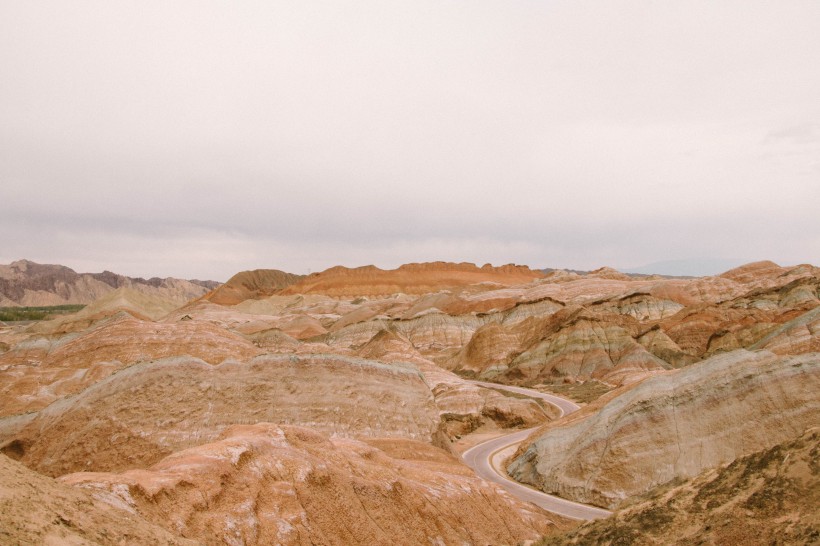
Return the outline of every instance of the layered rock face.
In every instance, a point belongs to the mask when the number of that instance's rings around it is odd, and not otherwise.
[[[725,272],[719,277],[743,283],[757,283],[764,284],[775,278],[779,277],[785,274],[788,270],[771,261],[761,261],[743,265]]]
[[[380,331],[393,331],[408,343],[402,358],[430,360],[458,374],[516,384],[571,382],[594,379],[610,386],[622,385],[740,347],[765,348],[783,355],[818,351],[817,309],[820,274],[811,266],[786,267],[754,263],[714,279],[635,279],[604,269],[586,275],[554,273],[519,286],[502,286],[484,281],[430,294],[344,297],[315,294],[284,295],[282,287],[297,290],[296,277],[267,269],[239,274],[226,286],[234,296],[250,298],[234,306],[216,305],[206,298],[170,312],[173,302],[120,287],[77,314],[26,327],[0,330],[0,387],[4,395],[0,415],[36,410],[64,396],[78,392],[126,365],[177,355],[190,355],[215,365],[229,357],[243,361],[263,352],[295,354],[330,353],[380,359],[378,352],[360,352]],[[389,272],[364,268],[350,277],[342,268],[328,272],[327,278],[351,279],[353,291],[366,279],[388,276],[412,279],[420,286],[452,283],[452,274],[463,284],[498,275],[513,279],[531,275],[520,267],[480,268],[464,264],[414,264]]]
[[[19,418],[0,419],[0,447],[31,468],[52,476],[89,469],[112,471],[152,464],[169,453],[215,439],[228,426],[240,423],[271,422],[300,425],[342,436],[409,438],[430,442],[439,424],[438,411],[422,374],[414,366],[382,363],[332,355],[262,356],[243,363],[229,361],[215,367],[189,356],[133,365],[92,385],[75,398],[65,398],[34,414],[27,415],[22,429]]]
[[[441,286],[450,286],[448,264],[418,264],[387,272],[370,267],[348,270],[338,267],[290,286],[278,295],[241,308],[278,317],[275,327],[298,339],[330,345],[335,350],[356,350],[380,330],[393,328],[407,338],[421,355],[461,374],[510,383],[554,382],[596,379],[617,387],[667,369],[688,365],[718,353],[754,345],[774,330],[819,306],[820,272],[812,266],[785,268],[766,263],[754,264],[719,277],[693,279],[631,278],[604,268],[586,275],[553,273],[523,285],[503,286],[486,282],[446,288],[431,294],[414,295],[408,286],[377,280],[415,273],[426,290],[440,282]],[[315,290],[333,297],[315,295],[288,297],[281,294]],[[351,295],[358,290],[370,291],[365,281],[381,288],[364,297]],[[453,269],[460,274],[476,272],[463,265]],[[331,280],[344,289],[340,292],[329,289]],[[408,294],[375,295],[408,289]],[[310,324],[300,312],[316,321]]]
[[[234,305],[250,299],[259,299],[273,295],[285,288],[301,280],[303,276],[270,269],[260,269],[241,272],[232,277],[225,283],[207,294],[205,299],[214,303],[224,305]]]
[[[820,421],[820,355],[813,353],[795,356],[781,356],[766,352],[737,350],[671,373],[647,379],[606,403],[586,419],[568,419],[534,438],[509,466],[510,474],[519,480],[571,499],[613,508],[625,499],[677,478],[690,478],[707,469],[796,437]]]
[[[120,275],[108,271],[97,274],[79,274],[66,266],[38,264],[27,260],[21,260],[7,265],[0,265],[0,305],[47,306],[66,304],[88,304],[119,288],[128,288],[147,295],[154,295],[174,302],[179,306],[190,300],[201,296],[219,285],[213,281],[186,280],[170,278],[161,279],[157,278],[148,279],[132,278]]]
[[[41,409],[55,400],[80,391],[120,369],[131,364],[179,355],[189,355],[216,365],[229,358],[246,359],[260,354],[261,350],[242,337],[206,322],[195,323],[187,321],[168,323],[160,323],[137,319],[125,312],[102,321],[80,335],[65,336],[53,341],[45,337],[38,337],[18,345],[0,356],[0,394],[0,416]]]
[[[750,347],[752,349],[765,349],[778,354],[800,354],[812,352],[820,352],[820,306],[780,326]]]
[[[542,273],[530,270],[527,266],[508,265],[495,268],[488,264],[480,268],[473,264],[465,263],[457,264],[441,262],[419,264],[406,264],[394,270],[382,270],[374,266],[368,266],[351,269],[343,267],[335,267],[320,273],[313,274],[282,291],[283,294],[322,294],[334,296],[361,296],[384,295],[397,293],[414,294],[426,294],[442,290],[483,283],[494,283],[508,286],[521,284],[543,277]]]
[[[33,324],[0,325],[0,450],[36,470],[65,480],[178,535],[212,543],[388,543],[400,538],[409,543],[518,543],[550,530],[544,515],[511,500],[496,487],[478,481],[449,452],[507,429],[543,425],[544,441],[538,440],[516,460],[517,476],[565,495],[610,506],[629,496],[800,434],[817,415],[817,372],[820,271],[812,266],[782,267],[770,263],[752,264],[717,277],[695,279],[633,278],[605,268],[586,274],[557,271],[546,275],[521,267],[416,263],[393,270],[336,268],[304,278],[268,269],[238,274],[222,288],[185,304],[123,285],[75,314]],[[474,385],[465,378],[572,389],[595,402],[557,422],[555,408]]]
[[[635,340],[630,325],[618,316],[602,316],[579,312],[571,314],[553,326],[554,332],[546,331],[547,335],[511,360],[505,373],[514,376],[544,379],[569,377],[582,380],[591,378],[602,379],[615,384],[627,383],[633,374],[642,377],[647,372],[662,370],[671,366],[649,352]]]
[[[513,398],[469,384],[426,359],[399,328],[376,329],[367,321],[340,328],[339,345],[331,345],[330,332],[315,339],[291,337],[296,324],[318,324],[323,333],[341,316],[383,317],[384,310],[402,312],[410,306],[402,297],[382,302],[333,300],[327,297],[275,296],[246,306],[255,314],[201,300],[152,321],[139,305],[128,308],[105,302],[91,306],[95,312],[15,329],[0,363],[5,418],[0,419],[0,450],[36,470],[54,476],[85,470],[123,472],[70,482],[93,488],[96,496],[147,518],[176,534],[207,542],[282,543],[386,543],[400,536],[413,543],[516,543],[549,531],[549,519],[536,509],[514,501],[495,486],[479,481],[446,450],[450,441],[479,427],[535,426],[551,417],[535,401]],[[425,350],[456,338],[435,331],[436,321],[423,316],[407,322],[407,330]],[[285,433],[289,438],[287,446],[268,444]],[[238,455],[238,465],[223,463]]]
[[[443,369],[421,356],[408,339],[396,331],[381,330],[356,352],[361,356],[386,362],[405,363],[412,362],[422,373],[434,397],[440,421],[436,443],[447,445],[452,441],[479,428],[493,428],[532,427],[558,416],[553,406],[541,407],[532,399],[511,397],[489,389],[479,387]]]
[[[368,442],[328,437],[309,429],[268,424],[258,424],[228,428],[217,441],[173,454],[146,470],[133,470],[119,474],[83,473],[65,476],[61,480],[133,509],[144,517],[185,537],[195,538],[209,544],[386,544],[512,544],[550,530],[550,521],[535,507],[516,501],[476,477],[455,458],[434,447],[412,440],[373,440]]]
[[[709,470],[695,478],[674,486],[656,488],[646,495],[632,500],[612,517],[587,524],[570,533],[552,535],[538,542],[538,546],[561,546],[595,544],[674,545],[705,544],[813,544],[820,534],[820,463],[820,430],[815,427],[799,438],[741,458],[724,467]]]

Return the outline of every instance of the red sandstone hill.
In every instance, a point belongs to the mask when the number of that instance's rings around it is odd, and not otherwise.
[[[272,269],[256,269],[258,270],[244,271],[236,274],[224,284],[207,294],[202,298],[221,305],[234,305],[249,299],[259,299],[273,295],[304,278],[303,276]]]
[[[757,463],[716,490],[691,479],[733,459],[795,438],[817,422],[820,348],[820,268],[757,262],[709,278],[627,277],[607,267],[583,274],[557,270],[546,276],[518,266],[494,267],[440,263],[406,265],[394,270],[337,267],[306,278],[268,270],[239,273],[226,287],[183,307],[139,285],[108,291],[79,313],[36,323],[0,324],[0,451],[27,466],[28,470],[0,455],[0,543],[140,543],[166,544],[188,538],[210,543],[352,544],[429,543],[514,544],[552,531],[550,517],[503,494],[448,454],[508,428],[536,426],[556,416],[535,403],[476,386],[446,369],[503,383],[527,384],[591,401],[578,412],[544,426],[514,463],[522,478],[577,498],[609,504],[649,492],[660,482],[670,496],[645,498],[615,516],[616,538],[644,532],[650,543],[686,543],[713,536],[722,544],[758,535],[814,538],[812,480],[781,488],[780,478],[762,485]],[[761,471],[804,472],[806,460],[816,460],[816,436],[786,459],[787,451],[773,452],[778,465]],[[103,501],[123,509],[133,521],[121,521]],[[0,267],[0,279],[10,279],[20,267]],[[575,543],[592,543],[600,535],[581,534]],[[77,472],[56,482],[33,471],[54,476]],[[724,491],[739,491],[726,502]]]
[[[371,265],[352,269],[340,266],[334,267],[322,272],[313,274],[284,289],[281,294],[321,294],[333,296],[368,296],[398,293],[415,294],[422,294],[487,282],[508,286],[527,283],[545,276],[542,272],[532,270],[527,267],[511,264],[495,267],[489,264],[479,267],[471,263],[430,262],[407,264],[393,270],[383,270]]]

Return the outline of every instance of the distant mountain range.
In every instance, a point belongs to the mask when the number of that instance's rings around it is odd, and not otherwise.
[[[190,300],[201,296],[220,285],[217,281],[188,280],[172,278],[133,278],[106,271],[99,273],[78,273],[72,269],[62,265],[40,264],[27,260],[19,260],[7,265],[0,265],[0,306],[47,306],[67,304],[87,304],[119,288],[129,288],[145,294],[163,297],[180,305]]]
[[[698,277],[718,275],[733,268],[737,267],[745,263],[745,260],[733,259],[711,259],[705,258],[703,259],[669,260],[656,262],[637,267],[621,269],[622,272],[628,274],[645,274],[649,275],[653,274],[673,276]]]
[[[427,264],[407,264],[395,270],[383,270],[370,266],[349,269],[336,267],[308,276],[295,275],[277,270],[261,270],[240,272],[224,284],[214,281],[191,280],[172,278],[134,278],[107,271],[100,273],[78,273],[67,266],[37,263],[24,259],[0,266],[0,306],[48,306],[68,304],[88,304],[117,289],[126,288],[151,296],[157,296],[179,305],[208,294],[208,299],[215,303],[234,304],[249,298],[259,298],[278,293],[335,293],[342,290],[366,293],[392,290],[410,293],[429,290],[436,286],[441,290],[468,282],[491,281],[506,284],[520,283],[558,272],[580,275],[643,277],[649,275],[668,277],[699,277],[719,274],[739,264],[739,260],[722,260],[706,259],[661,261],[635,268],[616,270],[607,267],[593,271],[547,268],[532,270],[523,266],[478,267],[473,264],[453,264],[438,262]]]

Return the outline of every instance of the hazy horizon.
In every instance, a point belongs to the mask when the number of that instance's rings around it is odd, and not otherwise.
[[[618,271],[629,274],[651,274],[686,277],[716,276],[736,267],[752,263],[740,260],[724,259],[713,260],[709,259],[675,260],[652,263],[634,267],[618,268]],[[107,271],[132,277],[148,279],[153,277],[164,278],[169,277],[164,275],[150,274],[137,275],[114,270],[106,267],[89,270],[80,268],[64,263],[40,262],[26,258],[20,258],[0,265],[9,265],[19,261],[29,261],[43,265],[56,265],[68,267],[80,274],[95,274]],[[605,264],[585,270],[579,270],[575,268],[550,265],[540,265],[516,263],[512,265],[526,266],[533,270],[550,270],[593,271],[602,267],[610,267]],[[351,269],[371,266],[376,264],[335,264],[316,271],[311,269],[301,274],[317,273],[340,265]],[[181,277],[191,280],[226,282],[231,275],[247,270],[239,270],[225,278]],[[489,265],[498,267],[510,264],[504,263],[489,263]],[[254,269],[278,269],[275,265]],[[404,264],[400,264],[394,267],[382,267],[379,269],[394,269]],[[478,267],[483,267],[484,263],[467,262],[472,263]],[[777,264],[787,267],[801,264]],[[284,271],[288,273],[301,273],[290,271]]]
[[[112,271],[128,275],[224,280],[240,270],[270,267],[301,274],[337,265],[393,268],[403,263],[441,260],[591,270],[605,265],[628,271],[652,264],[739,263],[768,259],[784,265],[820,262],[820,62],[820,3],[807,1],[664,4],[565,2],[250,2],[71,2],[0,2],[0,180],[0,264],[22,259],[66,265],[80,272]]]

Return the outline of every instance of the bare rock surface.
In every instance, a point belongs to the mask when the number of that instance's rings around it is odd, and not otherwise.
[[[128,365],[180,355],[190,355],[216,365],[229,358],[248,359],[262,352],[246,339],[210,323],[185,321],[170,323],[160,323],[137,319],[125,313],[121,313],[81,334],[62,337],[55,341],[39,338],[18,345],[0,356],[0,394],[0,416],[37,410],[64,396],[76,393]]]
[[[673,279],[631,278],[604,271],[553,279],[553,274],[528,286],[498,290],[511,299],[518,290],[518,302],[508,310],[478,315],[481,320],[467,343],[456,349],[457,342],[439,346],[450,351],[435,359],[442,365],[462,373],[509,383],[572,381],[594,379],[615,386],[633,382],[667,369],[690,365],[712,355],[743,348],[762,347],[761,340],[765,338],[783,354],[795,354],[812,350],[816,327],[812,321],[802,323],[776,341],[771,338],[772,333],[820,306],[820,276],[817,268],[806,266],[784,268],[770,264],[753,264],[725,276],[691,279]],[[494,299],[491,291],[481,294],[482,298]]]
[[[341,436],[394,437],[431,441],[440,419],[432,395],[420,371],[411,365],[388,364],[334,355],[311,355],[303,356],[261,356],[246,362],[227,361],[215,367],[192,357],[179,357],[130,366],[100,381],[75,396],[61,399],[34,415],[21,431],[15,418],[0,419],[0,447],[30,467],[51,476],[84,470],[118,470],[152,464],[167,454],[216,438],[226,427],[239,423],[272,422],[301,425]]]
[[[525,397],[517,398],[489,389],[479,387],[450,372],[444,370],[422,356],[404,336],[394,331],[382,330],[358,351],[359,355],[368,358],[375,358],[382,361],[401,363],[412,362],[424,375],[425,381],[430,388],[439,412],[440,423],[438,432],[444,434],[445,438],[437,437],[437,441],[448,443],[479,428],[488,426],[495,428],[533,427],[557,416],[552,406],[542,407],[534,400]]]
[[[160,526],[149,522],[129,507],[113,505],[102,500],[93,492],[68,485],[41,475],[0,454],[0,543],[9,545],[38,544],[50,546],[65,545],[129,544],[140,545],[195,545],[201,542],[180,537]]]
[[[219,284],[213,281],[186,280],[170,278],[161,279],[157,278],[147,279],[126,277],[108,271],[96,274],[78,273],[68,267],[57,265],[38,264],[27,260],[20,260],[7,265],[0,265],[0,293],[5,305],[11,304],[26,306],[47,306],[67,304],[88,304],[119,288],[128,288],[135,291],[173,301],[179,306],[190,300],[202,296]]]
[[[541,272],[531,270],[525,266],[508,265],[495,267],[488,264],[480,268],[471,263],[459,263],[431,262],[433,263],[406,264],[394,270],[383,270],[371,265],[352,269],[339,266],[309,276],[299,282],[284,289],[281,294],[324,294],[334,296],[359,296],[382,295],[398,293],[413,294],[425,294],[445,289],[486,282],[508,285],[522,284],[544,276]]]
[[[630,544],[638,545],[743,544],[815,544],[820,538],[820,451],[820,430],[813,427],[799,438],[738,459],[728,465],[708,470],[693,479],[657,488],[630,501],[610,518],[589,523],[569,533],[552,535],[538,542],[538,546],[601,545]]]
[[[234,305],[250,299],[261,299],[275,294],[287,287],[299,281],[303,276],[272,269],[259,269],[237,273],[224,284],[205,295],[204,299],[220,305]]]
[[[778,354],[800,354],[810,352],[820,352],[820,306],[784,324],[751,346],[752,349],[765,349]]]
[[[788,270],[771,261],[764,261],[754,262],[737,267],[723,273],[720,277],[744,283],[757,283],[781,276]]]
[[[100,296],[79,313],[41,322],[0,325],[0,450],[36,470],[54,476],[78,472],[69,481],[176,534],[212,543],[517,543],[549,530],[541,516],[479,481],[447,452],[514,428],[542,427],[516,457],[517,476],[557,493],[607,506],[796,436],[818,417],[817,374],[820,269],[809,265],[751,264],[712,278],[631,277],[605,267],[591,272],[552,271],[548,274],[519,267],[439,263],[406,265],[394,270],[338,267],[303,278],[273,270],[244,271],[207,296],[188,301],[185,282],[126,281],[111,273],[87,277],[55,267],[24,263],[0,268],[2,283],[15,283],[22,274],[41,279],[23,288],[24,297],[68,297],[79,292]],[[470,377],[585,396],[582,409],[557,421],[554,407],[471,384]]]
[[[333,352],[354,353],[381,330],[392,329],[404,336],[422,356],[464,375],[511,383],[599,380],[613,386],[630,383],[667,369],[689,365],[715,354],[754,345],[780,326],[820,305],[820,271],[812,266],[783,267],[770,263],[751,264],[717,277],[691,278],[632,277],[604,268],[585,274],[553,272],[545,277],[517,266],[494,267],[441,263],[409,264],[388,272],[371,266],[352,269],[338,267],[307,277],[284,288],[274,283],[264,289],[275,295],[256,299],[257,295],[222,311],[208,310],[208,318],[247,336],[274,328],[295,339],[329,346]]]
[[[508,372],[529,378],[541,380],[549,377],[585,379],[601,379],[615,385],[630,382],[631,376],[644,377],[647,372],[659,371],[670,367],[667,363],[652,354],[635,340],[628,324],[624,324],[620,319],[581,312],[568,315],[564,321],[555,324],[555,331],[517,355],[510,363]]]
[[[509,465],[509,473],[517,479],[567,498],[611,508],[616,507],[625,499],[677,478],[692,478],[705,469],[728,463],[739,457],[796,437],[820,420],[820,354],[811,353],[795,356],[781,356],[766,352],[737,350],[688,367],[647,379],[612,399],[587,419],[560,421],[532,441]]]
[[[475,477],[472,472],[444,451],[414,440],[376,439],[365,441],[342,438],[330,438],[307,428],[259,424],[228,428],[217,441],[175,453],[144,470],[132,470],[119,474],[82,473],[65,476],[63,480],[130,507],[151,521],[184,536],[198,539],[207,544],[448,544],[514,544],[551,530],[550,520],[535,507],[516,501],[499,489]]]

